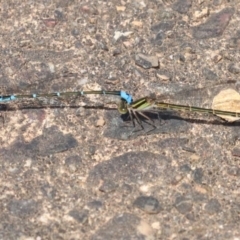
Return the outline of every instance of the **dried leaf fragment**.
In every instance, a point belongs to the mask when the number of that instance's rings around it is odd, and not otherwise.
[[[233,112],[240,113],[240,94],[236,91],[233,89],[228,89],[221,91],[219,94],[214,97],[212,105],[212,108],[218,110],[229,111]],[[226,120],[226,121],[233,122],[239,120],[240,120],[240,117],[236,117],[220,115],[216,115],[218,116]]]

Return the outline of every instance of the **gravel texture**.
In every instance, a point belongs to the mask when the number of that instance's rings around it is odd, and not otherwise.
[[[170,239],[240,239],[240,147],[239,143],[240,127],[239,122],[231,123],[213,116],[169,111],[146,114],[152,121],[143,121],[143,131],[139,125],[134,128],[128,116],[120,116],[115,103],[119,97],[97,96],[87,96],[74,99],[46,99],[17,101],[7,104],[0,104],[1,117],[0,144],[0,187],[1,191],[0,210],[0,239],[40,240],[45,239],[139,240]],[[196,106],[210,107],[214,97],[220,90],[231,88],[239,90],[238,78],[240,73],[240,2],[236,0],[193,1],[189,0],[93,1],[60,0],[56,1],[16,1],[1,0],[0,5],[0,44],[0,89],[2,94],[87,90],[87,89],[124,90],[132,94],[135,100],[147,96],[155,96],[172,102]]]

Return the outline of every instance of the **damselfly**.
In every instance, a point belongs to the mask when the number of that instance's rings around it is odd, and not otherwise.
[[[150,122],[149,124],[156,128],[154,124],[152,119],[151,119],[145,114],[148,112],[155,112],[155,113],[161,110],[167,110],[184,111],[191,112],[204,113],[216,115],[227,116],[236,117],[240,117],[240,112],[236,112],[220,110],[213,109],[209,108],[205,108],[192,106],[176,104],[161,102],[155,99],[149,97],[146,97],[139,99],[130,103],[130,104],[123,100],[120,103],[118,109],[121,114],[125,114],[128,113],[132,121],[134,126],[135,126],[134,118],[138,123],[142,129],[144,129],[140,117],[144,118]]]
[[[69,97],[71,96],[76,97],[91,94],[110,95],[115,95],[120,96],[120,98],[124,101],[129,104],[132,102],[132,98],[131,95],[123,91],[107,91],[102,90],[98,91],[83,91],[63,92],[56,92],[48,93],[30,94],[26,94],[6,95],[0,95],[0,103],[5,103],[20,99],[33,99],[44,98],[63,97]]]

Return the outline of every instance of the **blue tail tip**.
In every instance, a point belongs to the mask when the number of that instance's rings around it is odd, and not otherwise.
[[[7,102],[12,101],[17,99],[15,95],[10,95],[8,96],[0,96],[0,102]]]
[[[120,91],[120,97],[123,99],[129,104],[133,101],[132,96],[124,91]]]

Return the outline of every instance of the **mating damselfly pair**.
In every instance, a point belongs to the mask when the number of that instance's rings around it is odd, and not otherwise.
[[[160,101],[154,98],[148,97],[144,97],[137,100],[133,101],[132,96],[128,93],[124,91],[110,91],[98,90],[96,91],[80,91],[62,92],[42,93],[36,94],[24,94],[2,95],[0,97],[0,104],[7,104],[13,101],[20,101],[24,99],[31,99],[50,98],[73,97],[77,98],[81,96],[93,94],[98,95],[112,95],[120,97],[120,102],[118,105],[118,111],[122,114],[129,114],[130,118],[135,126],[134,120],[136,119],[137,123],[143,128],[141,119],[143,118],[149,122],[154,128],[154,123],[150,117],[145,114],[148,112],[158,112],[162,110],[169,110],[190,112],[203,113],[211,114],[221,116],[235,117],[240,118],[240,111],[230,111],[210,108],[206,108],[186,105],[169,103],[167,102]]]

